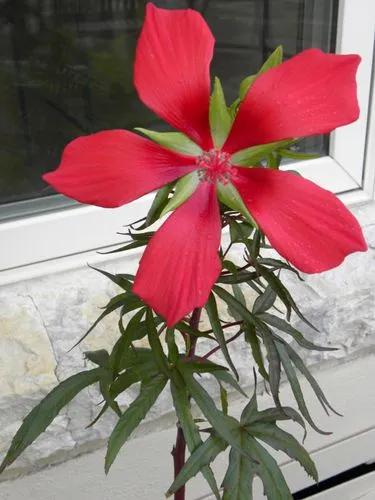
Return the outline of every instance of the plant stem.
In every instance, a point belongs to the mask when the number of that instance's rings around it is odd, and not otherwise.
[[[175,446],[173,448],[172,453],[174,464],[174,479],[178,475],[185,463],[186,442],[180,425],[178,425],[176,440]],[[189,324],[194,330],[198,329],[201,312],[201,308],[196,308],[193,312]],[[174,495],[174,500],[185,500],[185,486],[182,486]],[[190,348],[188,353],[188,357],[194,356],[197,341],[197,337],[191,338]]]

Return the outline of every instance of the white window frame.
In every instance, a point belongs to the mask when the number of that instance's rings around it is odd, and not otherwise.
[[[117,234],[125,224],[138,219],[146,213],[153,195],[148,195],[119,209],[105,209],[89,206],[76,206],[48,213],[7,221],[0,224],[0,285],[80,266],[87,262],[97,262],[119,257],[119,253],[108,256],[97,255],[96,250],[119,244],[125,239]],[[356,53],[361,55],[362,59],[357,78],[359,100],[361,113],[358,121],[331,134],[329,156],[316,159],[299,162],[293,167],[318,184],[338,194],[343,201],[349,205],[368,202],[374,199],[375,159],[375,108],[371,90],[374,48],[375,0],[339,0],[338,31],[336,53]]]

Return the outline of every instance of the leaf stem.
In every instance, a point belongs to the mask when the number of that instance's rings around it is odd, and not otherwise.
[[[204,355],[203,354],[202,358],[206,359],[216,352],[222,348],[219,346],[217,346]],[[232,342],[238,338],[243,332],[243,331],[241,328],[238,332],[226,341],[226,344],[228,344]]]

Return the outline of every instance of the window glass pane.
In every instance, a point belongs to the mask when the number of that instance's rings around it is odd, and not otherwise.
[[[132,80],[134,50],[144,14],[146,0],[0,0],[0,204],[43,197],[53,194],[40,178],[41,174],[55,167],[65,144],[76,136],[107,128],[131,128],[137,126],[160,128],[165,126],[137,100]],[[157,6],[171,8],[195,8],[203,13],[218,42],[211,72],[222,78],[227,97],[234,100],[241,79],[256,71],[266,57],[277,45],[283,44],[287,58],[306,47],[319,47],[327,51],[333,51],[336,30],[337,0],[160,0],[154,2]],[[327,154],[328,138],[318,137],[310,140],[305,148],[321,154]]]

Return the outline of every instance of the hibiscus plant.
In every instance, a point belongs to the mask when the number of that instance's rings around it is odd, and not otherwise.
[[[238,99],[227,105],[219,78],[215,78],[211,91],[209,67],[215,41],[204,19],[195,10],[163,10],[149,3],[136,52],[134,84],[143,103],[178,131],[171,132],[108,130],[77,138],[65,148],[59,167],[43,178],[58,191],[78,201],[104,207],[118,207],[157,189],[156,196],[146,217],[130,225],[128,243],[115,252],[145,247],[136,276],[99,271],[122,289],[109,303],[86,335],[108,314],[119,311],[119,338],[110,353],[105,350],[85,353],[88,359],[97,366],[66,379],[29,413],[17,433],[0,469],[5,469],[47,428],[59,411],[87,386],[98,383],[104,405],[92,425],[108,410],[118,414],[118,420],[109,438],[105,466],[107,473],[121,448],[165,389],[171,391],[177,422],[177,436],[173,454],[175,477],[167,493],[178,500],[185,499],[185,484],[200,471],[217,499],[251,499],[254,476],[261,478],[267,498],[285,500],[293,497],[269,448],[280,450],[299,462],[313,479],[318,480],[316,467],[298,439],[278,426],[276,422],[291,419],[305,428],[305,421],[317,432],[323,432],[311,418],[296,371],[305,376],[325,411],[334,411],[293,345],[310,350],[331,350],[308,341],[291,323],[293,313],[314,329],[301,312],[280,277],[282,273],[318,273],[338,266],[349,253],[367,250],[359,223],[334,195],[291,170],[279,170],[281,160],[307,158],[298,151],[298,139],[327,132],[358,119],[355,75],[360,59],[358,55],[333,55],[310,48],[282,63],[282,50],[279,46],[258,71],[241,82]],[[247,344],[258,373],[273,398],[274,407],[258,410],[256,393],[245,403],[240,419],[229,415],[227,388],[240,392],[246,398],[230,348],[234,341]],[[228,467],[221,485],[215,476],[210,464],[229,448]],[[294,396],[297,410],[283,405],[279,393],[282,370]],[[139,393],[128,407],[122,407],[117,398],[134,384],[139,384]],[[219,402],[205,388],[204,380],[209,377],[218,382]],[[221,353],[222,362],[212,362],[211,355]],[[139,346],[140,339],[148,339],[149,348]],[[250,306],[246,291],[257,297]]]

